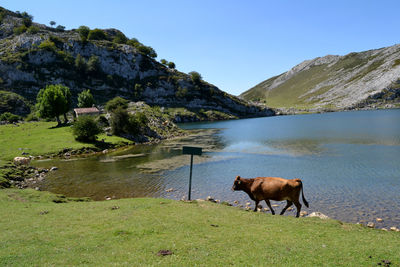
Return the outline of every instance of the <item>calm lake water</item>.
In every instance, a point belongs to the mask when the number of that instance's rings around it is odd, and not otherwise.
[[[237,200],[243,205],[250,200],[244,192],[232,192],[231,187],[236,174],[248,178],[260,176],[277,176],[287,178],[302,178],[304,187],[304,194],[310,205],[310,209],[302,208],[308,212],[319,211],[333,218],[349,222],[362,222],[375,221],[378,217],[384,219],[377,227],[400,226],[400,110],[382,110],[272,117],[205,123],[180,124],[183,129],[216,129],[202,136],[170,141],[162,145],[138,146],[125,151],[77,160],[58,160],[35,162],[35,165],[45,167],[58,166],[59,170],[52,172],[41,186],[42,189],[73,196],[89,196],[95,199],[130,197],[163,197],[179,199],[187,195],[190,156],[181,154],[181,145],[197,145],[205,147],[205,153],[202,157],[195,156],[194,161],[192,188],[192,199],[210,197],[231,202]],[[275,208],[278,212],[284,207],[284,202],[273,202],[281,206]],[[291,216],[295,214],[295,210],[285,212]]]

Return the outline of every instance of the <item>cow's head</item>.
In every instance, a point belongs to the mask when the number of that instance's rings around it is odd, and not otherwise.
[[[240,176],[236,176],[234,183],[232,187],[232,190],[236,191],[241,190],[242,190],[242,181],[240,180],[241,178]]]

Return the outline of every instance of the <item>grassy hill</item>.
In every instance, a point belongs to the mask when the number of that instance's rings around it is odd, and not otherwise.
[[[340,109],[360,107],[371,105],[381,105],[400,106],[400,44],[389,47],[357,53],[353,53],[343,56],[336,56],[330,55],[303,62],[284,73],[262,82],[241,94],[244,99],[266,103],[269,107],[282,108],[311,109]]]
[[[163,199],[126,199],[92,202],[78,202],[48,193],[31,190],[0,189],[0,207],[2,214],[0,221],[0,266],[37,266],[110,266],[249,266],[370,266],[390,262],[394,266],[400,266],[400,257],[398,251],[400,244],[400,234],[396,232],[387,232],[339,222],[334,220],[322,220],[318,218],[298,218],[260,213],[247,212],[238,208],[207,202],[185,202]],[[160,250],[169,250],[173,255],[161,256],[157,255]]]

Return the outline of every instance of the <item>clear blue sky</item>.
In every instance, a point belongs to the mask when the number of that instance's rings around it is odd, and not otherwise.
[[[205,80],[232,94],[237,95],[266,79],[286,71],[304,60],[331,54],[343,55],[348,53],[384,47],[400,43],[400,0],[337,0],[333,1],[317,0],[250,0],[142,0],[138,1],[128,0],[70,0],[66,1],[48,0],[0,0],[0,6],[15,11],[25,11],[34,16],[34,22],[46,24],[53,20],[69,29],[85,25],[91,28],[118,28],[130,38],[134,37],[146,45],[152,46],[158,54],[158,60],[163,58],[175,62],[178,69],[183,72],[198,71]]]

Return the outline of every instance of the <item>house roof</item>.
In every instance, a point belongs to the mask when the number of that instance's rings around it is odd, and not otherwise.
[[[75,108],[74,111],[76,114],[80,114],[95,113],[99,113],[99,110],[95,107],[91,107],[89,108]]]

